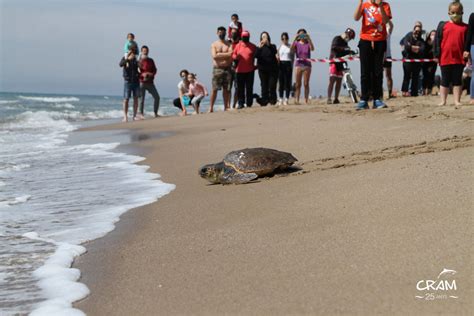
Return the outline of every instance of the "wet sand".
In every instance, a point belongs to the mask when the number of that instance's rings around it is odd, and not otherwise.
[[[142,149],[153,172],[161,173],[163,181],[177,185],[176,190],[155,203],[126,213],[111,234],[86,245],[88,252],[74,263],[83,272],[82,281],[90,288],[92,295],[75,305],[89,315],[196,315],[238,314],[253,315],[298,314],[328,315],[343,314],[423,315],[440,314],[469,315],[473,309],[473,280],[472,261],[473,209],[474,107],[435,106],[439,98],[420,98],[390,100],[390,109],[356,112],[348,102],[340,106],[327,106],[317,102],[310,106],[296,106],[257,108],[181,118],[173,117],[102,127],[102,129],[130,129],[137,139],[135,146]],[[197,175],[198,168],[206,163],[217,162],[229,151],[258,145],[291,152],[298,158],[301,171],[240,186],[209,185]],[[434,302],[415,297],[427,294],[416,289],[419,280],[434,280],[445,267],[458,273],[446,279],[456,280],[457,291],[445,292],[458,298],[439,296]],[[161,132],[172,132],[167,138],[154,137]]]

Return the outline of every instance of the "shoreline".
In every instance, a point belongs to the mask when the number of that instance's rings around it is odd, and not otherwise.
[[[81,279],[91,290],[91,295],[74,306],[90,315],[113,314],[118,315],[163,313],[168,314],[271,314],[384,313],[466,313],[471,309],[472,281],[469,264],[472,240],[466,239],[472,229],[467,226],[472,202],[471,175],[460,172],[471,165],[474,110],[468,106],[460,108],[431,106],[435,98],[391,100],[392,109],[379,111],[355,112],[348,103],[338,107],[322,105],[251,109],[182,118],[178,117],[96,127],[90,130],[121,128],[151,136],[129,145],[145,152],[144,163],[165,182],[176,184],[176,189],[156,202],[127,212],[122,215],[114,230],[105,237],[86,244],[88,252],[73,263],[84,273]],[[209,186],[197,176],[198,167],[206,163],[216,162],[231,149],[264,146],[292,152],[299,160],[306,172],[241,186]],[[416,280],[435,277],[441,269],[455,266],[464,276],[460,300],[433,303],[416,301]],[[447,232],[434,247],[429,241],[444,228]],[[153,135],[165,131],[175,133],[169,137],[157,139]],[[327,159],[341,159],[324,169]],[[452,186],[455,182],[466,185],[455,191]],[[446,209],[457,212],[450,217],[445,214]],[[454,158],[456,165],[449,168]]]

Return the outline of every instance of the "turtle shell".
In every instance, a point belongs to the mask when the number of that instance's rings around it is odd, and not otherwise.
[[[260,176],[273,173],[276,169],[283,170],[294,164],[297,160],[292,154],[268,148],[249,148],[230,152],[225,156],[223,161],[225,165],[233,168],[237,171],[243,173],[254,173]]]

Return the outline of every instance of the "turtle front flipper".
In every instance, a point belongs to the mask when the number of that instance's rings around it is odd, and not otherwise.
[[[258,178],[258,175],[254,173],[240,173],[229,167],[225,167],[225,168],[220,177],[220,183],[223,184],[243,184],[248,183]]]

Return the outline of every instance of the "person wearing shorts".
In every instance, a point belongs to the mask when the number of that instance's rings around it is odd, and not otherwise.
[[[311,58],[311,51],[314,51],[314,45],[311,38],[305,29],[299,29],[291,47],[291,49],[296,57],[295,67],[296,71],[296,77],[295,104],[298,105],[300,104],[300,97],[302,84],[304,87],[305,104],[309,104],[310,84],[310,79],[312,70],[312,66],[311,61],[307,60]]]
[[[123,122],[128,122],[128,114],[129,100],[133,95],[133,119],[136,120],[138,106],[140,85],[139,78],[140,76],[139,71],[139,67],[137,57],[138,50],[136,46],[132,46],[132,47],[126,57],[122,57],[122,58],[119,64],[123,69],[124,86],[123,97]]]
[[[230,90],[230,89],[232,85],[233,76],[232,69],[230,68],[221,68],[215,67],[213,68],[212,79],[212,86],[213,90],[218,90],[216,91],[225,90]]]
[[[342,84],[344,64],[345,63],[339,62],[337,63],[330,63],[329,68],[329,76],[328,95],[327,104],[340,104],[339,96]],[[348,28],[343,34],[335,37],[332,42],[330,54],[330,59],[336,58],[340,58],[352,54],[356,54],[350,48],[348,44],[349,41],[355,39],[355,30]],[[335,85],[335,98],[333,102],[331,98]]]
[[[464,51],[465,43],[468,27],[462,20],[463,10],[463,5],[459,2],[452,2],[449,6],[449,14],[451,21],[445,22],[441,22],[438,26],[436,37],[435,57],[439,58],[439,62],[442,76],[440,93],[441,97],[440,107],[446,105],[447,97],[451,86],[453,86],[453,92],[455,100],[455,106],[461,105],[462,83],[462,77],[465,65]]]
[[[218,40],[211,44],[211,56],[213,60],[212,87],[209,112],[212,113],[214,110],[214,106],[217,96],[218,91],[222,90],[224,102],[224,110],[228,110],[230,107],[230,93],[232,78],[232,46],[230,41],[226,40],[226,31],[225,27],[221,26],[217,28]]]

